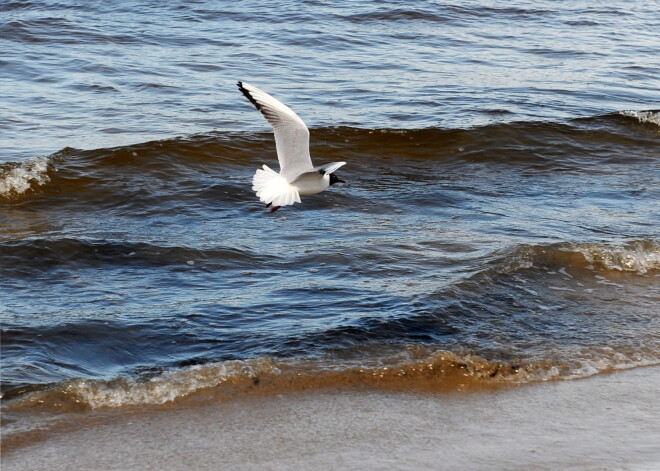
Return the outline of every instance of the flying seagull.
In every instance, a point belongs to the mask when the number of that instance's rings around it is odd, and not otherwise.
[[[280,169],[279,174],[266,165],[256,171],[253,178],[253,190],[262,202],[266,203],[266,207],[272,206],[271,213],[282,207],[301,202],[300,195],[309,195],[319,193],[338,182],[345,183],[333,173],[347,162],[334,162],[317,167],[313,166],[309,151],[309,131],[302,119],[287,106],[265,92],[245,82],[238,82],[238,87],[245,96],[264,116],[273,128]]]

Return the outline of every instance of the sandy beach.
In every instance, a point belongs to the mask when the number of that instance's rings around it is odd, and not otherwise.
[[[320,392],[251,398],[200,407],[153,412],[126,417],[119,413],[102,421],[13,451],[2,457],[2,470],[62,470],[67,469],[123,470],[314,469],[466,469],[477,470],[582,469],[660,470],[660,367],[647,367],[597,376],[581,380],[546,383],[488,392],[425,395],[404,393],[354,391]]]

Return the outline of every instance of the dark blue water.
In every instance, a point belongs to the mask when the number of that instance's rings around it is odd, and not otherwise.
[[[3,89],[0,182],[0,312],[2,316],[2,386],[4,406],[17,424],[25,411],[70,407],[101,407],[174,401],[203,389],[238,384],[283,390],[359,384],[407,389],[422,382],[432,389],[459,384],[564,379],[659,362],[660,190],[658,8],[654,2],[496,4],[488,2],[431,2],[303,3],[145,2],[85,3],[3,2],[0,42]],[[276,168],[276,154],[269,126],[235,87],[236,80],[248,80],[290,105],[310,127],[313,162],[348,161],[338,173],[348,182],[269,215],[250,189],[252,174],[264,163]]]

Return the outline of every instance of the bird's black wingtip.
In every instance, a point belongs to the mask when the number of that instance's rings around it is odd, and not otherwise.
[[[243,86],[243,82],[238,80],[237,85],[239,89],[246,98],[260,111],[262,111],[262,108],[260,104],[256,101],[248,90]]]

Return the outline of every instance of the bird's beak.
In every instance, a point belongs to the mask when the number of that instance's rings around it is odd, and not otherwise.
[[[346,183],[346,181],[341,179],[339,179],[338,178],[337,183]]]

